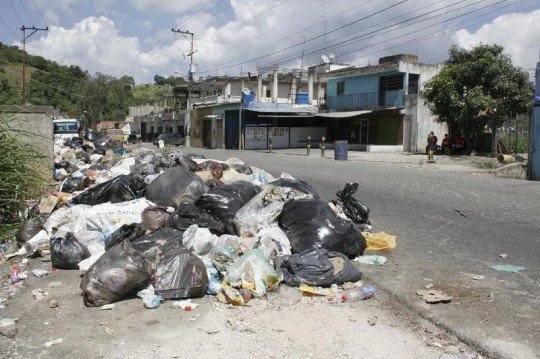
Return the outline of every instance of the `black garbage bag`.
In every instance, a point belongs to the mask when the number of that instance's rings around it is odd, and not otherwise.
[[[242,174],[251,175],[253,172],[251,168],[247,165],[245,164],[232,163],[228,165],[231,167],[229,168],[231,168]]]
[[[182,167],[175,167],[166,170],[148,185],[146,193],[146,198],[160,206],[177,208],[180,201],[192,201],[196,200],[208,189],[200,177],[196,175],[192,172]]]
[[[63,183],[61,189],[62,192],[66,192],[71,193],[73,192],[82,190],[84,188],[84,184],[85,178],[83,177],[71,177],[71,176],[66,178],[66,179]]]
[[[192,172],[198,171],[197,170],[198,166],[196,162],[195,162],[191,159],[185,156],[180,156],[175,158],[176,163],[182,167]]]
[[[184,231],[192,225],[195,224],[202,228],[207,228],[214,234],[220,235],[225,233],[226,227],[224,223],[214,218],[207,213],[202,212],[193,202],[182,202],[169,221],[170,226],[179,230]]]
[[[233,223],[236,213],[242,207],[256,195],[259,191],[258,187],[249,182],[243,181],[236,181],[230,184],[227,184],[219,188],[214,188],[203,194],[195,203],[202,211],[208,213],[215,218],[223,222],[227,227],[227,233],[232,234],[236,234],[236,229]]]
[[[104,253],[88,270],[84,275],[80,283],[85,305],[90,306],[100,306],[117,301],[148,286],[148,285],[153,278],[154,272],[150,263],[145,259],[143,255],[132,248],[130,241],[126,240],[114,246]]]
[[[151,206],[153,207],[148,207],[144,209],[141,215],[143,225],[150,231],[154,231],[160,228],[167,226],[171,217],[171,214],[167,212],[167,208],[158,206]]]
[[[94,152],[95,154],[106,155],[107,152],[105,146],[102,145],[97,142],[94,142],[95,147]]]
[[[212,179],[206,180],[205,183],[209,189],[218,188],[222,187],[224,184],[221,180],[213,178]]]
[[[189,250],[185,248],[173,248],[164,254],[158,263],[156,272],[156,276],[154,286],[156,293],[161,295],[162,299],[192,298],[204,297],[209,280],[204,262]]]
[[[198,170],[203,171],[210,171],[214,179],[219,180],[223,176],[223,172],[229,169],[230,167],[226,164],[213,161],[209,160],[202,163],[198,165]]]
[[[44,229],[43,225],[47,220],[50,215],[46,214],[41,214],[29,219],[22,223],[22,224],[17,231],[15,235],[16,241],[18,246],[20,247],[37,234]]]
[[[72,137],[64,142],[65,145],[71,147],[69,148],[75,149],[80,148],[83,144],[84,139],[79,137]]]
[[[304,181],[295,179],[284,178],[280,178],[276,180],[269,183],[274,186],[284,187],[288,187],[303,193],[311,195],[315,198],[320,198],[319,194],[311,187],[311,185]]]
[[[130,175],[121,175],[106,182],[100,184],[83,192],[69,201],[69,205],[85,204],[92,206],[108,202],[115,203],[129,201],[137,198],[137,195],[131,187],[132,183],[134,183],[134,178]],[[141,182],[137,182],[137,187]]]
[[[370,210],[364,205],[357,200],[354,196],[358,189],[358,183],[347,183],[342,191],[336,192],[337,198],[332,202],[340,206],[347,217],[354,222],[360,224],[371,224],[369,217]]]
[[[143,236],[146,232],[146,228],[142,224],[136,223],[131,224],[125,224],[110,235],[105,241],[105,250],[108,250],[115,245],[120,243],[124,240],[128,239],[127,240],[131,241],[139,237]]]
[[[70,162],[69,162],[65,160],[60,160],[62,161],[54,162],[54,167],[58,169],[62,168],[66,169],[70,166]]]
[[[354,228],[353,223],[339,217],[330,207],[327,203],[319,199],[300,199],[287,202],[284,206],[278,220],[279,225],[285,232],[291,243],[291,248],[293,253],[300,253],[308,249],[315,248],[322,248],[332,251],[342,253],[349,257],[355,257],[362,254],[366,247],[366,242],[360,232]]]
[[[276,259],[275,264],[276,268],[283,273],[283,282],[292,286],[298,286],[303,283],[310,285],[317,286],[327,287],[333,284],[341,285],[346,282],[356,282],[361,280],[362,275],[349,259],[341,253],[329,251],[325,249],[316,248],[307,250],[297,254],[281,256]]]
[[[79,242],[72,233],[68,233],[65,237],[54,237],[50,239],[50,247],[52,267],[59,269],[78,269],[78,264],[83,260],[91,256],[91,255],[87,248]]]
[[[132,240],[131,243],[132,247],[144,256],[149,262],[154,263],[163,254],[173,248],[182,247],[182,242],[183,232],[169,227],[164,227],[154,232],[139,237]]]
[[[101,171],[106,170],[105,166],[104,166],[101,164],[95,164],[93,165],[92,165],[88,168],[91,170]]]

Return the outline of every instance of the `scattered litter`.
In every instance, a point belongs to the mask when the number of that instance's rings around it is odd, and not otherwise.
[[[505,258],[509,255],[507,254],[500,254],[501,259],[502,258]]]
[[[492,265],[491,268],[496,270],[499,271],[509,272],[513,273],[517,273],[526,269],[526,268],[522,266],[508,265],[502,265],[498,264],[496,265]]]
[[[200,305],[197,303],[192,302],[191,299],[185,299],[187,300],[174,301],[172,304],[173,307],[178,307],[183,310],[186,311],[191,311],[195,309]]]
[[[54,340],[49,341],[42,345],[45,346],[43,347],[49,348],[53,346],[53,345],[60,344],[64,341],[63,338],[59,338]]]
[[[149,287],[145,289],[138,292],[137,295],[138,297],[143,299],[143,304],[145,308],[150,309],[154,309],[160,307],[161,301],[161,296],[155,294],[154,288],[151,284]]]
[[[468,216],[460,210],[458,209],[454,209],[459,215],[465,218],[468,218]]]
[[[107,304],[102,306],[99,308],[102,310],[112,310],[115,306],[115,304]]]
[[[425,286],[426,289],[430,289],[433,288],[433,284],[431,283],[430,283],[426,285]]]
[[[370,326],[375,326],[377,322],[378,319],[377,316],[373,316],[375,317],[371,317],[367,319],[367,321]]]
[[[308,295],[308,296],[312,295],[319,296],[331,296],[333,293],[331,289],[314,286],[311,286],[303,283],[299,285],[299,290],[303,292],[304,295]]]
[[[50,301],[49,306],[51,308],[57,308],[59,305],[58,301],[53,299],[53,300]]]
[[[55,288],[63,286],[64,284],[60,282],[50,282],[48,285],[49,288]]]
[[[385,256],[375,255],[365,255],[357,257],[356,257],[353,261],[365,264],[382,265],[383,265],[387,262],[387,258]]]
[[[39,300],[45,299],[43,298],[48,295],[48,292],[47,292],[40,288],[32,290],[32,294],[34,299]]]
[[[427,303],[433,304],[438,303],[446,303],[451,301],[452,297],[447,295],[441,291],[437,290],[429,289],[431,290],[421,290],[417,291],[417,295],[418,295]]]
[[[381,250],[394,249],[397,245],[396,240],[397,242],[397,236],[389,235],[384,232],[379,232],[375,233],[369,232],[361,232],[366,241],[367,246],[365,250]]]
[[[50,273],[46,270],[40,269],[35,269],[31,272],[35,277],[40,278],[48,275]]]
[[[481,280],[485,279],[485,276],[483,275],[472,275],[471,278],[475,280]]]

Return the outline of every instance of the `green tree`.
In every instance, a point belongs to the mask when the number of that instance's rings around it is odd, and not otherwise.
[[[465,50],[456,46],[450,47],[448,64],[439,73],[426,83],[421,95],[425,103],[436,116],[438,121],[447,124],[451,132],[461,132],[467,140],[471,150],[475,148],[478,140],[487,127],[491,127],[492,135],[492,154],[496,155],[496,129],[507,119],[518,114],[527,112],[530,106],[533,94],[533,87],[526,73],[521,68],[513,66],[510,57],[504,53],[503,47],[496,45],[480,45],[470,50]]]
[[[166,78],[160,75],[156,74],[154,78],[154,83],[157,85],[166,85],[177,86],[182,84],[186,82],[185,81],[182,77],[178,77],[170,76]]]

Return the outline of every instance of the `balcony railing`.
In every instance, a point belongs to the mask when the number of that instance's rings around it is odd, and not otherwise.
[[[402,88],[401,90],[394,90],[390,91],[366,93],[346,95],[326,97],[326,110],[346,111],[363,110],[381,109],[395,107],[404,107],[405,101],[405,92]]]

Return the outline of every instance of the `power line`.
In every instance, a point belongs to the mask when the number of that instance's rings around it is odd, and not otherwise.
[[[0,20],[9,31],[16,37],[18,36],[13,29],[11,29],[4,19],[1,17],[0,16]]]
[[[17,11],[14,6],[12,2],[12,0],[9,0],[11,6],[16,15],[22,25],[23,22]]]
[[[242,22],[233,26],[232,28],[228,29],[229,30],[233,30],[244,24],[251,21],[255,18],[276,8],[290,0],[282,0],[282,1],[275,5],[259,13],[258,13],[250,18],[249,18]]]
[[[225,7],[218,12],[217,12],[213,14],[209,12],[203,12],[199,15],[191,18],[184,24],[181,25],[185,27],[185,28],[189,28],[193,25],[195,21],[206,16],[211,15],[215,16],[220,13],[222,12],[230,6],[230,3],[227,3]],[[214,5],[214,7],[216,7],[220,4],[224,2],[224,0],[218,0]]]
[[[27,13],[26,8],[23,3],[22,0],[19,0],[19,2],[26,16],[32,25],[33,26],[34,26],[33,22],[29,15],[28,16],[28,11]]]
[[[241,59],[250,54],[271,46],[277,43],[279,43],[293,36],[303,32],[323,23],[324,20],[314,24],[301,29],[296,32],[269,43],[254,50],[245,53],[237,57],[230,60],[229,64],[240,59]],[[359,4],[358,4],[350,8],[332,16],[327,19],[328,20],[335,18],[343,14],[351,11],[362,6],[374,1],[376,0],[369,0]],[[214,70],[208,70],[210,72]],[[439,0],[444,1],[446,0]]]
[[[47,26],[47,24],[39,9],[34,0],[32,0],[32,2],[38,13],[45,26]]]

